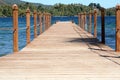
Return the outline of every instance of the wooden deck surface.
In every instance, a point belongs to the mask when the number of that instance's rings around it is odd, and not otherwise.
[[[8,55],[0,58],[0,80],[120,80],[120,57],[119,53],[115,53],[112,49],[98,42],[96,38],[95,40],[92,35],[84,31],[76,25],[70,22],[58,22],[51,27],[41,35],[39,36],[35,39],[28,45],[26,47],[16,54]]]

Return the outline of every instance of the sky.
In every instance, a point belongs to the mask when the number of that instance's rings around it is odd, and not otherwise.
[[[89,3],[100,3],[101,6],[107,8],[115,7],[117,4],[120,4],[120,0],[22,0],[25,1],[37,3],[41,3],[47,5],[53,5],[57,3],[69,4],[74,3],[80,3],[84,5],[89,5]]]

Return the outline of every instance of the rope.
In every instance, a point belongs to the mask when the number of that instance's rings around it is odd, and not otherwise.
[[[0,30],[2,30],[9,31],[14,29],[12,28],[0,28]]]
[[[19,28],[19,30],[26,30],[28,28],[25,27],[21,27],[23,28]]]
[[[12,31],[14,29],[12,28],[0,28],[0,30],[8,31]],[[22,27],[17,29],[21,30],[26,30],[28,28],[24,27]],[[34,28],[34,25],[33,25],[29,28]],[[38,27],[41,25],[37,24],[37,28]]]

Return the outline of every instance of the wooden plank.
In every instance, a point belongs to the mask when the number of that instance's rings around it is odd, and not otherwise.
[[[92,35],[88,33],[75,24],[71,22],[58,22],[55,24],[42,34],[40,35],[36,38],[29,44],[17,54],[13,54],[5,56],[0,58],[0,79],[3,80],[108,80],[112,79],[112,80],[116,79],[119,80],[120,78],[120,67],[119,63],[120,63],[119,55],[115,54],[114,50],[113,50],[107,46],[104,45],[99,43],[97,39]]]

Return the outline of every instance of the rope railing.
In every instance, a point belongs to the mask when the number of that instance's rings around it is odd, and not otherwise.
[[[4,28],[0,28],[0,30],[5,31],[13,31],[13,28],[8,28],[2,27]],[[18,30],[26,30],[28,28],[24,27],[19,27]],[[34,25],[30,27],[30,28],[34,28]],[[38,27],[41,25],[37,24],[37,28]]]
[[[14,29],[12,28],[0,28],[0,30],[8,31],[12,31]]]
[[[93,23],[94,29],[94,33],[93,34],[94,38],[97,38],[97,11],[95,8],[94,12],[91,12],[91,11],[87,14],[83,13],[79,13],[78,16],[78,25],[83,29],[87,31],[90,33],[92,32],[92,17],[93,15],[94,22]],[[116,52],[120,52],[120,5],[117,5],[116,8]],[[101,8],[100,12],[101,10],[101,41],[104,45],[105,43],[105,9],[103,8]],[[87,21],[88,27],[88,29],[87,30],[85,29],[86,19],[86,15],[88,18],[88,23]]]
[[[19,34],[18,36],[18,30],[26,30],[26,45],[30,43],[31,39],[30,37],[31,35],[30,31],[31,33],[30,29],[34,29],[34,37],[35,39],[38,35],[38,30],[41,35],[43,31],[43,26],[45,31],[46,30],[50,27],[51,23],[51,19],[50,21],[51,17],[51,14],[47,13],[40,13],[35,10],[33,14],[34,23],[32,24],[35,24],[31,26],[30,23],[30,13],[31,13],[29,8],[27,8],[26,13],[26,27],[18,27],[18,12],[19,14],[18,9],[18,7],[15,3],[12,7],[13,11],[13,28],[0,28],[0,30],[12,30],[13,32],[13,52],[18,52],[19,51],[18,38]]]

